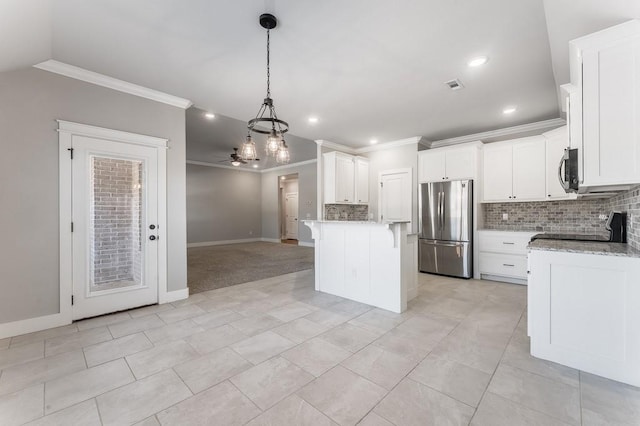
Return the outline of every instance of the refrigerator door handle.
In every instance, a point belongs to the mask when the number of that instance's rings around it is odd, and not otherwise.
[[[442,223],[441,225],[441,229],[444,229],[445,225],[445,197],[446,195],[444,191],[442,193],[442,199],[441,203],[442,207],[441,214],[441,219]]]
[[[441,202],[442,192],[438,192],[438,198],[437,213],[438,229],[441,229],[441,220],[442,215],[441,214]]]

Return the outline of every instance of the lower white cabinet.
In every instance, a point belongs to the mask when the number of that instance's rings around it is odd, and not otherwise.
[[[500,281],[505,281],[520,284],[527,284],[527,246],[531,238],[536,232],[517,232],[503,231],[483,230],[478,232],[479,256],[479,269],[481,278]]]
[[[531,250],[529,256],[528,316],[532,355],[577,369],[636,386],[640,386],[640,287],[638,280],[640,273],[640,258],[537,250]]]

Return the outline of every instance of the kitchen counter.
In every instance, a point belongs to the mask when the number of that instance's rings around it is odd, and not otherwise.
[[[584,241],[554,240],[539,239],[528,244],[528,249],[533,250],[552,251],[574,253],[629,257],[640,258],[640,250],[634,248],[625,243],[592,242]]]

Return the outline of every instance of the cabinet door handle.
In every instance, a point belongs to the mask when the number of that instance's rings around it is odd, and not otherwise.
[[[503,242],[503,244],[508,245],[513,245],[516,243],[512,242]]]
[[[513,264],[508,264],[504,263],[503,266],[512,267],[516,266]]]

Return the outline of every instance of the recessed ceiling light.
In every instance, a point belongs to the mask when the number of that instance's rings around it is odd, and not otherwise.
[[[319,120],[318,117],[310,117],[309,116],[308,121],[310,124],[314,124],[318,123]]]
[[[204,114],[205,118],[209,119],[210,120],[215,118],[215,114],[209,112]]]
[[[378,143],[378,140],[376,139],[372,139],[368,142],[373,145]]]
[[[483,65],[488,62],[488,57],[484,56],[481,56],[474,58],[468,62],[468,66],[471,67],[477,67]]]
[[[503,110],[503,114],[508,115],[513,113],[518,109],[515,106],[513,107],[507,107],[504,109]]]
[[[287,177],[283,176],[282,175],[281,180],[285,180],[286,178]]]
[[[258,168],[258,166],[259,165],[255,164],[254,163],[253,168]]]

